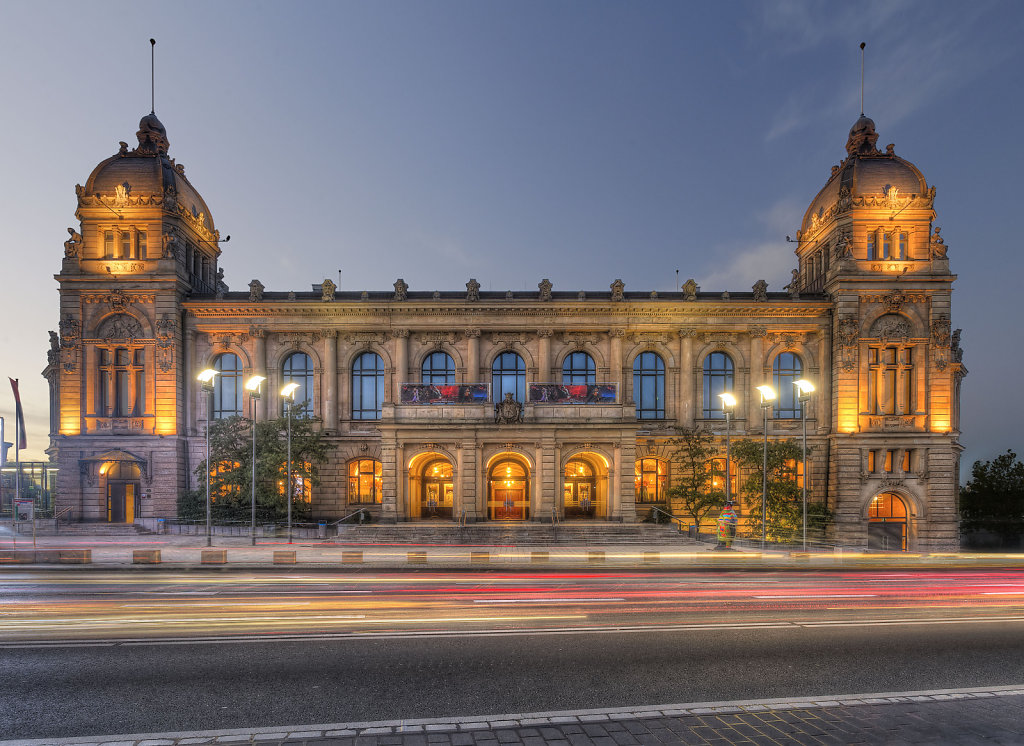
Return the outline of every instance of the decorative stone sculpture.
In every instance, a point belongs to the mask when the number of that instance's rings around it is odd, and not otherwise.
[[[263,298],[264,285],[257,279],[253,279],[249,284],[250,293],[249,298],[249,302],[261,302]]]
[[[329,279],[325,279],[322,284],[321,289],[321,300],[325,302],[335,301],[336,284]]]
[[[791,272],[791,283],[784,288],[789,292],[791,299],[799,299],[801,281],[799,269],[793,269]]]
[[[77,258],[83,245],[83,236],[70,226],[67,230],[69,234],[70,238],[64,242],[65,254],[66,258]]]
[[[696,301],[700,289],[694,279],[690,278],[682,285],[682,292],[686,301]]]
[[[756,302],[767,302],[768,299],[767,294],[767,283],[764,279],[760,279],[752,286],[753,294],[753,300]]]
[[[539,300],[544,301],[550,301],[552,298],[552,284],[546,277],[538,284],[539,292]]]
[[[224,271],[222,268],[218,268],[216,275],[215,292],[217,299],[223,299],[228,289],[228,287],[224,281]]]
[[[943,239],[940,234],[941,228],[935,227],[929,242],[930,256],[934,259],[943,259],[947,258],[947,250],[948,248],[945,244]]]
[[[624,284],[621,279],[617,279],[609,286],[612,292],[611,299],[613,301],[624,301]]]
[[[408,294],[408,286],[402,278],[398,278],[394,284],[394,290],[393,301],[403,301],[407,300]]]
[[[506,393],[504,400],[495,405],[495,423],[500,424],[510,424],[521,423],[523,420],[523,405],[516,401],[512,393]]]
[[[466,301],[478,301],[480,296],[479,297],[480,284],[472,277],[469,282],[466,283],[467,294]]]

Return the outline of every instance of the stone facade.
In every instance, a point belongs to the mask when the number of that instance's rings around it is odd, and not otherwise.
[[[60,273],[60,321],[47,368],[53,411],[50,456],[59,466],[59,499],[85,521],[174,515],[177,494],[194,483],[194,466],[203,460],[209,399],[194,378],[199,370],[231,359],[236,383],[256,374],[268,377],[254,413],[261,420],[280,414],[279,388],[297,377],[330,442],[331,456],[311,497],[314,517],[334,520],[366,504],[382,520],[552,520],[552,516],[634,522],[658,502],[639,474],[642,459],[665,466],[662,487],[672,482],[665,441],[679,428],[705,427],[722,436],[726,425],[716,393],[724,386],[740,400],[730,421],[733,439],[765,435],[757,385],[793,379],[792,366],[818,389],[805,406],[810,456],[806,477],[811,500],[827,502],[834,512],[833,540],[858,547],[893,540],[896,525],[907,549],[949,549],[957,546],[958,402],[963,369],[958,334],[951,329],[951,276],[944,241],[932,226],[934,193],[912,163],[875,149],[874,123],[863,117],[851,131],[846,156],[808,209],[795,243],[799,266],[785,292],[769,292],[763,280],[746,292],[705,293],[691,280],[677,293],[632,292],[617,279],[603,292],[560,291],[544,278],[536,292],[490,293],[470,278],[465,291],[419,293],[399,278],[390,292],[346,292],[321,279],[306,293],[275,292],[254,279],[245,292],[230,292],[219,278],[220,240],[208,208],[168,154],[166,132],[152,114],[140,123],[139,147],[104,160],[77,192],[80,232],[71,228]],[[802,419],[791,409],[768,419],[768,438],[800,438]],[[218,409],[249,416],[249,401],[220,393]],[[361,502],[352,498],[359,464],[370,464]],[[132,507],[118,504],[122,482],[131,483]]]

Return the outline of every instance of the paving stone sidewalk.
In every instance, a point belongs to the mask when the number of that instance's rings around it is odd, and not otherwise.
[[[272,729],[267,728],[65,739],[0,741],[0,746],[235,746],[250,744],[262,746],[519,746],[623,746],[652,744],[765,746],[834,744],[876,746],[919,744],[998,744],[1008,746],[1024,744],[1024,686],[840,696],[833,699],[804,698],[693,704],[642,710],[623,709],[502,715],[500,719],[436,719],[383,723],[356,723]]]

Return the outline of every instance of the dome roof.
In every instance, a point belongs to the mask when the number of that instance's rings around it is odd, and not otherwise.
[[[832,214],[841,197],[860,198],[867,197],[884,198],[898,194],[903,196],[922,195],[929,191],[923,175],[912,163],[894,154],[894,145],[888,145],[884,154],[875,147],[878,138],[873,121],[862,114],[851,129],[846,147],[848,156],[839,166],[833,168],[833,172],[828,182],[811,203],[804,216],[801,229],[804,233],[814,228]]]
[[[141,119],[137,136],[140,145],[131,151],[123,141],[119,153],[101,162],[90,175],[82,192],[87,198],[99,194],[107,201],[123,204],[164,204],[165,209],[173,209],[175,204],[180,205],[195,218],[202,216],[202,225],[210,232],[214,232],[214,224],[208,206],[184,175],[184,166],[175,163],[167,154],[169,146],[165,128],[155,114],[151,113]]]

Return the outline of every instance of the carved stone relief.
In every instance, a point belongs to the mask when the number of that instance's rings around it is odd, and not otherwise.
[[[158,366],[162,372],[166,373],[172,370],[174,366],[174,343],[178,325],[177,319],[167,314],[163,314],[161,319],[156,323],[157,345],[156,358]]]
[[[333,301],[335,300],[336,286],[334,282],[329,279],[325,279],[321,286],[321,301],[326,302]]]
[[[480,297],[479,293],[480,289],[480,283],[475,280],[475,278],[471,278],[466,284],[467,293],[466,300],[469,301],[478,301]]]
[[[768,284],[765,280],[760,279],[752,286],[753,296],[753,300],[756,302],[768,302],[767,291]]]
[[[621,279],[617,279],[610,285],[611,293],[611,301],[624,301],[624,283]]]
[[[398,278],[393,285],[394,288],[393,301],[405,301],[408,297],[408,285],[402,278]]]
[[[548,301],[552,300],[552,288],[553,286],[549,279],[545,278],[538,284],[539,292],[539,300],[544,301]]]
[[[144,334],[140,322],[132,316],[121,313],[109,317],[102,322],[96,332],[96,338],[107,341],[120,340],[134,340],[143,338]]]
[[[894,339],[903,339],[908,338],[911,334],[911,325],[909,321],[903,317],[892,314],[887,314],[875,321],[868,336],[878,338],[885,340]]]
[[[762,325],[753,325],[748,328],[749,335],[753,338],[765,338],[767,335],[767,328]]]
[[[685,300],[690,301],[697,301],[697,295],[701,290],[693,278],[689,278],[682,286],[682,292]]]
[[[257,279],[253,279],[249,284],[250,293],[249,298],[249,302],[261,302],[263,299],[264,285]]]

